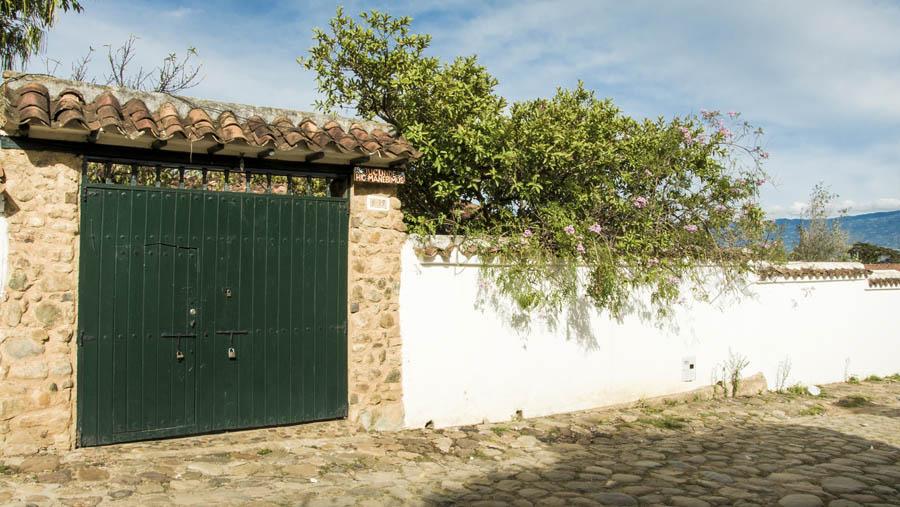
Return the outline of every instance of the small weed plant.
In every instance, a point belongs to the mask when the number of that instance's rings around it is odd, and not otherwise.
[[[816,404],[800,411],[798,415],[805,416],[817,416],[821,415],[825,413],[825,409],[821,404]]]

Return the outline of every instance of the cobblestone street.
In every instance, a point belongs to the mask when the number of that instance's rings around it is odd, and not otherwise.
[[[415,430],[393,433],[348,433],[344,423],[325,423],[77,450],[61,457],[43,456],[7,461],[0,470],[0,503],[16,505],[176,504],[333,505],[664,505],[687,506],[726,505],[843,506],[866,505],[900,505],[900,380],[824,385],[822,396],[771,394],[733,400],[645,402],[618,409],[601,409],[521,421],[439,430]]]

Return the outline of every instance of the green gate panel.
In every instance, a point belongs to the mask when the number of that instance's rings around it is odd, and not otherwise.
[[[78,444],[84,446],[346,417],[347,411],[346,274],[348,202],[343,198],[223,192],[86,183],[83,189],[79,303],[77,412]]]

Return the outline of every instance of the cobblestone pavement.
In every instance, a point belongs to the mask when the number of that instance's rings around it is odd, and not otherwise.
[[[348,432],[346,423],[324,423],[77,450],[61,457],[47,456],[7,460],[0,470],[0,504],[40,504],[90,505],[111,503],[150,505],[179,504],[330,505],[673,505],[677,506],[748,505],[820,506],[900,505],[900,377],[895,380],[824,386],[822,397],[773,393],[739,399],[678,402],[648,401],[619,409],[601,409],[507,423],[438,430],[414,430],[392,433]]]

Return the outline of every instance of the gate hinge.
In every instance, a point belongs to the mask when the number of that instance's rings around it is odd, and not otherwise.
[[[85,341],[90,341],[95,339],[95,337],[94,336],[86,335],[86,332],[82,329],[78,334],[77,344],[80,346],[84,344]]]

